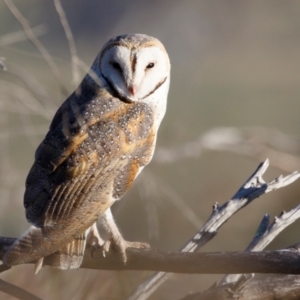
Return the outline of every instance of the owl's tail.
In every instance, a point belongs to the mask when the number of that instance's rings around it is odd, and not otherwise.
[[[89,230],[82,234],[77,236],[72,242],[66,245],[58,251],[54,253],[47,257],[47,264],[53,267],[55,267],[63,270],[68,269],[77,269],[81,266],[83,259],[86,246],[87,236]],[[37,264],[35,271],[37,273],[42,265],[38,268]]]
[[[40,228],[38,228],[31,226],[28,231],[7,250],[2,259],[4,264],[11,266],[23,263],[36,261],[35,268],[35,274],[37,274],[44,264],[64,270],[67,269],[76,269],[80,267],[83,260],[85,248],[88,240],[89,243],[94,244],[96,239],[98,244],[101,240],[101,239],[98,233],[96,223],[95,223],[83,233],[78,235],[66,245],[62,244],[58,247],[60,250],[48,255],[37,257],[35,249],[38,249],[46,243],[46,250],[50,248],[51,241],[44,237]]]

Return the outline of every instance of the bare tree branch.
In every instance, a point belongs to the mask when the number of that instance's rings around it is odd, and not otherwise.
[[[104,256],[102,251],[93,251],[93,258],[90,251],[86,251],[81,268],[100,270],[138,270],[159,271],[190,274],[222,274],[229,272],[234,274],[247,273],[267,273],[290,274],[300,274],[300,267],[299,244],[292,247],[275,251],[249,252],[226,252],[186,253],[153,249],[127,249],[128,261],[124,264],[119,254],[115,252],[111,252]],[[1,258],[7,248],[7,240],[3,241],[4,237],[0,237]],[[44,258],[45,265],[49,265],[51,261],[51,256]]]
[[[219,287],[210,289],[204,292],[192,294],[185,296],[179,300],[212,300],[210,299],[219,300],[233,299],[238,300],[252,299],[267,300],[295,300],[300,299],[300,275],[287,275],[283,276],[281,275],[266,278],[258,280],[253,280],[246,285],[241,290],[237,291],[232,290],[233,286],[232,284],[228,284],[220,286]]]
[[[85,72],[86,73],[100,86],[102,85],[102,83],[100,77],[98,77],[98,75],[78,57],[74,57],[74,60],[77,65],[82,68]]]
[[[295,172],[284,177],[281,176],[274,180],[268,183],[265,182],[262,177],[269,165],[269,160],[264,161],[266,162],[260,164],[257,169],[231,199],[221,206],[217,204],[214,205],[212,214],[201,229],[181,250],[183,252],[192,252],[197,250],[205,244],[217,234],[218,228],[222,225],[235,213],[250,203],[255,199],[264,194],[285,186],[291,183],[299,178],[299,173]],[[127,300],[145,300],[166,280],[173,275],[161,272],[160,272],[155,274],[154,274],[137,288]]]
[[[272,224],[268,227],[267,217],[265,216],[262,221],[253,240],[250,244],[245,251],[260,251],[264,249],[270,242],[274,240],[275,237],[287,227],[298,219],[300,218],[300,205],[299,205],[288,212],[283,212],[277,217],[276,217]],[[227,275],[220,281],[219,285],[225,284],[237,281],[243,275]]]

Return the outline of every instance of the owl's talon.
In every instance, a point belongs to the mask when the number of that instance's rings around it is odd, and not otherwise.
[[[106,241],[105,241],[104,245],[102,245],[103,256],[105,257],[107,253],[111,251],[111,249],[115,250],[116,251],[121,255],[122,261],[123,261],[125,265],[127,261],[126,249],[129,248],[143,249],[150,248],[150,246],[148,243],[140,242],[133,242],[124,240],[121,236],[117,238],[112,238]]]
[[[34,267],[34,273],[36,276],[41,269],[43,265],[44,258],[42,256],[36,263]]]
[[[102,238],[100,236],[97,228],[96,223],[94,223],[90,230],[88,238],[88,244],[92,245],[91,246],[91,257],[94,257],[94,252],[99,250],[100,249],[101,249],[104,244],[104,242]]]

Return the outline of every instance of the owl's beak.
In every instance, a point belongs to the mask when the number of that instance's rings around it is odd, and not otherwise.
[[[129,93],[134,97],[135,97],[137,89],[135,85],[129,85],[128,88]]]

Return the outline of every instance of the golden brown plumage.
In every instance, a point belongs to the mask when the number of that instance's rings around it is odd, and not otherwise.
[[[97,219],[108,211],[111,205],[128,191],[137,175],[151,160],[155,145],[157,131],[164,113],[169,81],[169,73],[170,67],[166,52],[160,42],[153,38],[143,35],[124,35],[111,40],[105,45],[92,66],[92,70],[100,80],[100,84],[87,74],[78,88],[61,106],[54,117],[48,133],[36,151],[34,163],[27,177],[24,203],[27,218],[34,226],[10,248],[4,257],[4,263],[12,265],[38,260],[42,264],[42,258],[52,254],[54,266],[62,268],[78,268],[81,263],[86,243],[87,232]],[[117,241],[121,236],[112,221],[107,221],[112,235]],[[157,70],[150,65],[155,64]]]

